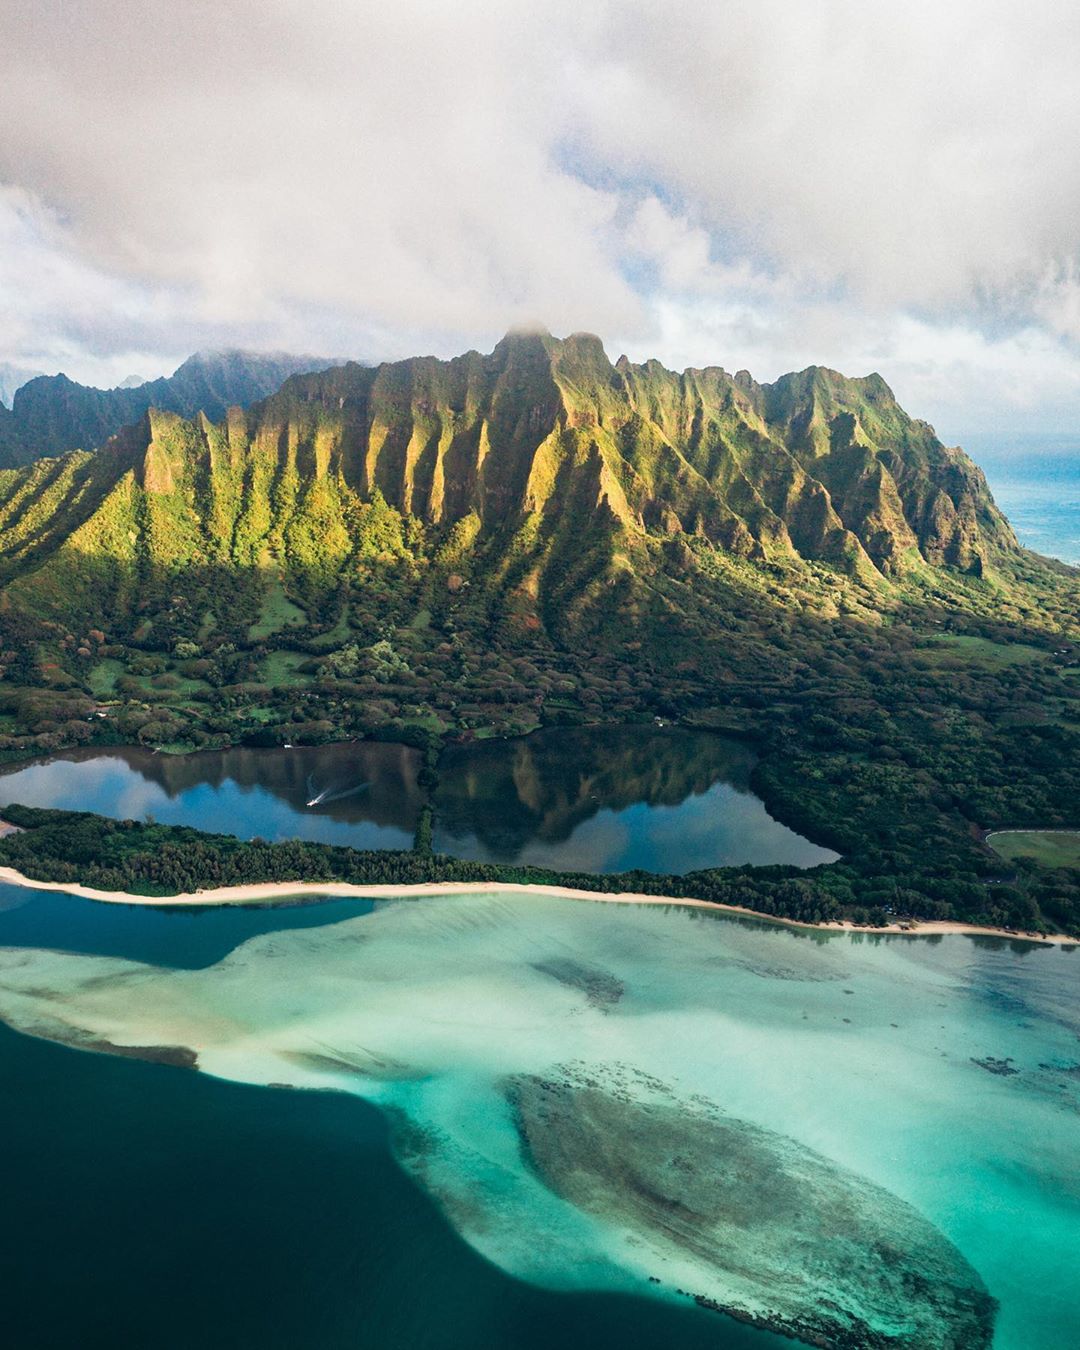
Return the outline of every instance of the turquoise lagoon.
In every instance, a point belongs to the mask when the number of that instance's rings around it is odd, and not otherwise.
[[[34,1039],[6,1034],[0,1048],[16,1060],[64,1056],[63,1073],[40,1074],[46,1096],[85,1088],[87,1115],[59,1113],[28,1094],[40,1157],[56,1160],[75,1201],[25,1141],[3,1148],[13,1194],[21,1200],[15,1241],[22,1278],[46,1287],[66,1260],[86,1264],[98,1287],[94,1244],[64,1245],[61,1211],[40,1205],[41,1186],[76,1214],[88,1208],[79,1190],[94,1186],[103,1233],[117,1209],[130,1221],[130,1155],[141,1158],[138,1264],[155,1241],[181,1287],[178,1299],[203,1345],[303,1344],[227,1312],[225,1291],[233,1277],[258,1285],[256,1257],[275,1271],[269,1293],[279,1328],[316,1319],[309,1345],[766,1347],[781,1343],[701,1302],[826,1344],[1046,1350],[1080,1344],[1074,1256],[1080,1246],[1080,952],[991,939],[824,936],[700,911],[618,905],[496,893],[415,900],[174,915],[5,890],[12,908],[0,913],[0,1019]],[[107,1121],[145,1126],[113,1159]],[[118,1189],[102,1193],[94,1155],[118,1167]],[[166,1094],[160,1139],[146,1116]],[[85,1165],[63,1167],[73,1146]]]

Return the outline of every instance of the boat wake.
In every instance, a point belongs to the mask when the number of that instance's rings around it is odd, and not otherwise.
[[[343,789],[332,789],[328,788],[318,792],[308,798],[306,802],[308,808],[342,799],[358,793],[369,787],[369,782],[362,783]],[[309,779],[308,788],[309,793],[313,792],[313,786]]]

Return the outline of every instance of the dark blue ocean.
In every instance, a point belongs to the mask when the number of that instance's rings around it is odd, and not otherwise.
[[[1021,543],[1032,550],[1080,566],[1080,436],[1056,435],[1011,436],[990,434],[972,435],[960,439],[960,443],[984,470],[997,503],[1009,519]]]

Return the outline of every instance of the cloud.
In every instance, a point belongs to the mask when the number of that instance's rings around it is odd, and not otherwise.
[[[90,265],[153,287],[190,288],[193,319],[241,326],[278,321],[294,308],[313,307],[412,332],[473,332],[539,319],[564,328],[584,325],[592,313],[627,318],[638,301],[612,262],[608,238],[616,199],[558,168],[549,155],[544,67],[557,67],[557,37],[525,8],[512,17],[495,5],[344,6],[334,3],[159,4],[142,5],[87,3],[37,9],[14,25],[14,40],[4,52],[0,112],[10,130],[0,147],[0,174],[61,213],[73,242]]]
[[[0,243],[0,357],[86,372],[162,368],[196,346],[234,343],[379,357],[488,344],[512,323],[543,322],[557,332],[586,327],[671,362],[745,364],[762,376],[811,359],[857,370],[870,358],[892,382],[939,407],[976,409],[987,395],[1007,409],[1038,388],[1064,416],[1080,413],[1074,370],[1080,334],[1080,12],[1056,3],[800,0],[547,1],[415,0],[392,6],[322,0],[79,1],[30,7],[0,0],[8,13],[0,59]]]
[[[658,354],[673,368],[709,364],[748,369],[762,381],[820,362],[852,374],[884,373],[904,406],[935,424],[942,437],[956,442],[968,433],[1074,427],[1080,410],[1080,361],[1070,344],[1061,339],[1080,297],[1080,286],[1066,299],[1062,298],[1068,279],[1056,278],[1035,297],[1041,318],[988,331],[970,317],[927,316],[888,306],[867,306],[801,282],[788,273],[770,274],[744,261],[732,265],[713,258],[707,232],[672,213],[655,198],[645,199],[625,235],[641,270],[651,278],[652,296],[646,330],[622,335],[614,345],[639,361]]]
[[[606,173],[657,182],[684,201],[731,249],[870,300],[903,305],[969,304],[976,294],[1036,284],[1049,261],[1076,257],[1080,198],[1076,153],[1064,140],[1080,118],[1080,93],[1075,76],[1080,44],[1080,11],[1039,0],[1022,7],[999,0],[887,3],[878,0],[836,0],[810,5],[774,0],[660,6],[626,0],[616,22],[596,34],[595,46],[575,52],[579,154]]]
[[[121,379],[131,367],[131,354],[144,349],[171,355],[175,350],[169,339],[182,324],[184,306],[180,296],[172,297],[147,289],[122,276],[111,275],[89,263],[53,213],[24,188],[0,186],[0,352],[17,358],[25,366],[59,369],[70,363],[111,383],[109,376]]]

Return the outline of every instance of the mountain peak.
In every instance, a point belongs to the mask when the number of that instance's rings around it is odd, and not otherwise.
[[[258,483],[258,519],[273,522],[263,547],[287,548],[298,538],[289,513],[302,507],[276,495],[275,483],[293,483],[303,496],[317,482],[319,501],[339,501],[311,539],[317,553],[336,532],[346,549],[361,505],[377,498],[393,511],[439,530],[470,520],[483,533],[527,527],[545,556],[565,534],[570,553],[586,538],[603,539],[610,554],[685,535],[752,561],[825,563],[871,582],[930,564],[979,574],[992,558],[1017,548],[976,467],[960,452],[946,451],[928,426],[904,414],[879,374],[853,379],[814,365],[761,386],[744,370],[733,377],[717,366],[674,373],[657,361],[612,365],[598,335],[580,331],[560,339],[541,329],[509,331],[488,357],[474,352],[447,362],[434,357],[293,374],[303,358],[197,353],[171,378],[135,390],[95,391],[59,380],[35,381],[61,427],[90,419],[104,433],[146,417],[101,473],[119,472],[141,445],[151,452],[138,472],[141,486],[159,501],[176,494],[175,513],[197,531],[204,498],[186,495],[192,483],[206,481],[218,514]],[[282,392],[223,422],[227,411],[279,386],[287,373],[292,377]],[[215,517],[214,529],[230,537],[237,523]],[[228,444],[229,468],[216,448]],[[55,429],[43,419],[42,439]]]
[[[40,376],[42,372],[22,367],[6,362],[0,362],[0,406],[10,410],[16,393],[25,384],[29,381]]]

